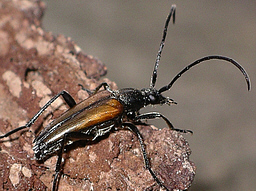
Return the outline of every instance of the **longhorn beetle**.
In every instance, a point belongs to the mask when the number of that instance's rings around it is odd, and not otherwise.
[[[1,136],[0,139],[7,137],[12,134],[25,128],[29,128],[38,118],[46,108],[52,104],[58,97],[62,96],[65,101],[68,105],[70,109],[52,122],[43,130],[39,134],[35,139],[33,148],[36,160],[43,160],[56,152],[58,156],[52,190],[58,189],[58,182],[61,169],[62,154],[66,145],[69,145],[78,140],[93,141],[114,129],[126,128],[134,133],[137,137],[139,141],[143,155],[146,169],[148,169],[155,181],[162,187],[168,190],[165,185],[161,182],[152,169],[144,145],[142,136],[135,124],[137,122],[147,119],[153,119],[160,118],[164,120],[170,129],[184,133],[193,132],[189,130],[183,130],[175,128],[169,120],[163,115],[157,112],[153,112],[142,114],[138,113],[140,109],[148,105],[161,105],[165,104],[170,105],[175,103],[172,99],[163,96],[162,93],[170,89],[176,80],[180,78],[182,74],[198,64],[205,61],[214,59],[226,61],[236,66],[243,74],[247,83],[248,90],[250,90],[250,80],[248,75],[244,69],[239,63],[232,59],[224,56],[214,55],[204,57],[197,60],[190,64],[178,73],[169,83],[158,90],[155,87],[157,76],[157,72],[161,55],[164,45],[167,33],[167,29],[171,18],[175,23],[175,14],[176,6],[172,5],[170,12],[165,23],[162,39],[155,63],[154,68],[149,87],[140,90],[132,88],[127,88],[119,90],[111,90],[107,83],[101,83],[93,92],[81,87],[89,93],[89,97],[81,102],[77,104],[68,92],[63,90],[46,103],[30,121],[24,126],[19,127]],[[104,90],[100,90],[103,86]]]

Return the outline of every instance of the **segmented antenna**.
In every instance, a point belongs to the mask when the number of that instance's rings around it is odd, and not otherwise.
[[[152,76],[151,75],[150,87],[153,88],[155,87],[155,85],[157,77],[157,72],[162,51],[164,47],[166,37],[167,33],[168,26],[171,18],[173,15],[173,23],[175,23],[175,17],[176,5],[172,5],[170,12],[166,20],[164,29],[163,34],[162,40],[160,44],[159,50],[157,55],[155,64]]]
[[[239,63],[232,59],[228,57],[217,55],[212,55],[210,56],[206,56],[195,61],[187,66],[176,75],[171,81],[168,85],[162,87],[159,91],[159,93],[161,93],[165,91],[169,90],[176,81],[176,80],[180,78],[182,74],[183,74],[191,68],[205,61],[210,60],[216,59],[219,60],[223,60],[233,64],[234,65],[241,71],[245,78],[247,84],[248,92],[250,89],[251,84],[250,81],[249,76],[245,70]]]

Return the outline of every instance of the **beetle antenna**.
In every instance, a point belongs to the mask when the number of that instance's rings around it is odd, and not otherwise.
[[[173,15],[173,23],[175,23],[175,17],[176,5],[172,5],[170,12],[166,20],[164,29],[163,34],[162,40],[160,44],[159,50],[157,55],[155,64],[152,76],[151,75],[150,87],[153,88],[155,87],[155,85],[157,77],[157,72],[162,51],[164,47],[166,37],[167,33],[167,29],[171,18]]]
[[[228,57],[216,55],[210,55],[212,56],[207,56],[199,59],[190,64],[178,73],[172,80],[169,84],[163,87],[159,90],[159,93],[161,93],[170,89],[176,80],[180,78],[182,74],[183,74],[187,71],[194,66],[195,66],[200,63],[205,61],[215,59],[219,60],[223,60],[232,63],[234,65],[241,71],[245,78],[247,85],[248,90],[249,92],[250,88],[251,85],[249,76],[245,70],[239,63],[232,59]]]

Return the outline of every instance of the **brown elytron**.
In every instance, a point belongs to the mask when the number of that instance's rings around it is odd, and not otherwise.
[[[70,109],[51,123],[35,138],[33,148],[36,160],[42,160],[56,152],[58,155],[58,159],[56,165],[56,173],[53,182],[53,186],[52,190],[57,190],[62,161],[62,156],[65,146],[79,140],[92,141],[103,135],[119,128],[126,128],[135,133],[140,143],[146,167],[149,171],[157,183],[162,187],[168,190],[164,184],[156,175],[151,168],[147,155],[141,134],[135,124],[141,120],[161,118],[166,122],[170,129],[184,133],[193,131],[187,130],[176,129],[165,116],[157,112],[153,112],[141,114],[139,113],[140,109],[148,105],[170,104],[175,103],[172,99],[163,96],[162,93],[170,89],[177,79],[188,70],[202,62],[214,59],[225,61],[234,65],[241,71],[245,78],[247,85],[249,91],[250,89],[250,80],[248,75],[244,69],[239,63],[232,59],[224,56],[214,55],[201,58],[190,64],[178,73],[169,83],[158,90],[155,87],[157,76],[157,71],[162,51],[167,33],[167,28],[172,17],[175,21],[175,14],[176,6],[173,5],[167,18],[164,29],[163,34],[150,83],[150,87],[139,90],[133,88],[129,88],[117,90],[111,90],[107,84],[103,83],[96,88],[93,92],[87,90],[90,94],[89,98],[77,104],[71,96],[66,91],[62,91],[47,102],[29,122],[24,126],[19,127],[1,136],[0,139],[8,136],[16,132],[25,128],[29,128],[33,124],[46,108],[50,106],[58,97],[62,96],[65,101],[69,105]],[[100,91],[103,86],[104,90]]]

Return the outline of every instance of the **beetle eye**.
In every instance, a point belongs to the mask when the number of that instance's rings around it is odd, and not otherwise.
[[[156,97],[152,95],[149,95],[149,98],[151,102],[154,102],[156,99]]]

